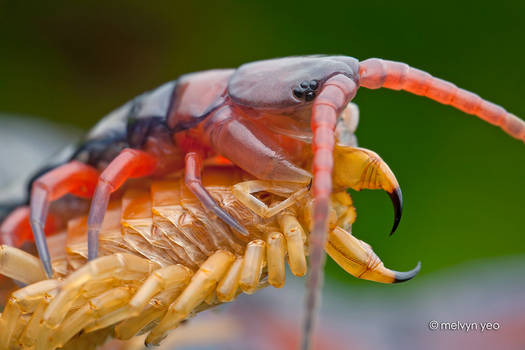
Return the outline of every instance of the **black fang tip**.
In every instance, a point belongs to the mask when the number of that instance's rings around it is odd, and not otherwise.
[[[411,279],[416,276],[419,272],[421,267],[421,262],[418,262],[416,267],[413,269],[409,271],[405,272],[397,272],[396,270],[393,283],[399,283],[407,281]]]
[[[402,193],[400,187],[396,187],[391,193],[388,193],[393,205],[394,209],[394,222],[390,235],[392,235],[396,230],[400,222],[402,216],[403,202]]]

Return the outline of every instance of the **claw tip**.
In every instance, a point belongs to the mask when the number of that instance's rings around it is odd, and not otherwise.
[[[419,272],[421,267],[421,262],[418,262],[415,268],[409,271],[403,272],[395,272],[395,278],[393,282],[394,283],[399,283],[407,281],[411,279],[416,276]]]
[[[250,235],[249,234],[248,230],[243,226],[240,224],[236,222],[236,224],[234,228],[243,235],[246,236]]]
[[[53,272],[51,264],[44,264],[44,269],[46,274],[48,278],[48,279],[52,279],[53,277]]]
[[[400,222],[402,214],[403,204],[402,193],[400,187],[396,187],[392,192],[388,192],[389,195],[391,200],[394,207],[394,222],[390,235],[394,235],[393,234],[396,230]]]

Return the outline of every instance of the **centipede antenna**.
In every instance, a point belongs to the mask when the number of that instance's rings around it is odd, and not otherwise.
[[[434,77],[428,73],[412,67],[404,63],[375,58],[371,58],[359,63],[360,86],[371,89],[386,88],[397,90],[403,90],[413,94],[423,96],[445,105],[449,105],[468,114],[474,115],[491,124],[499,127],[510,136],[525,142],[525,122],[513,114],[507,112],[504,108],[486,100],[473,93],[458,87],[450,82]]]

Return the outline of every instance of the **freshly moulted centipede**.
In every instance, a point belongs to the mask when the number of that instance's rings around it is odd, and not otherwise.
[[[202,183],[203,165],[208,164],[232,164],[251,175],[254,179],[232,188],[232,193],[246,210],[263,218],[275,218],[302,194],[312,193],[311,220],[306,226],[309,232],[310,261],[304,329],[303,348],[308,348],[321,281],[325,242],[330,228],[330,217],[336,207],[333,202],[337,189],[337,171],[338,164],[336,144],[352,145],[353,137],[351,101],[360,87],[375,89],[383,87],[421,95],[471,114],[500,127],[510,135],[525,142],[525,123],[504,109],[454,85],[402,63],[373,58],[363,61],[347,56],[324,56],[320,55],[266,60],[246,64],[236,69],[214,70],[188,74],[139,96],[102,119],[79,146],[66,149],[47,166],[36,174],[30,185],[31,190],[26,202],[1,206],[5,216],[0,227],[2,242],[7,246],[19,247],[33,236],[46,276],[50,278],[56,277],[45,233],[56,232],[65,218],[60,210],[57,216],[51,204],[68,195],[90,199],[86,228],[81,234],[87,233],[87,266],[95,266],[102,247],[100,233],[108,211],[110,201],[133,179],[158,179],[181,171],[185,188],[195,196],[208,215],[216,215],[224,230],[222,239],[240,244],[237,248],[214,250],[204,244],[218,233],[207,232],[195,242],[178,242],[200,245],[204,255],[223,270],[209,269],[208,260],[194,260],[195,256],[188,255],[185,266],[199,267],[191,279],[207,286],[233,264],[234,255],[246,251],[254,254],[253,263],[260,264],[265,238],[245,247],[238,242],[248,243],[254,232],[225,206],[221,206]],[[194,310],[191,297],[184,306],[189,309],[169,311],[172,318],[161,320],[149,336],[149,342],[156,344],[166,331],[187,316],[183,311]],[[48,307],[69,309],[77,290],[68,288],[64,281],[57,296]],[[67,315],[59,312],[44,311],[43,322],[52,334]],[[274,195],[283,195],[282,188],[295,189],[286,201],[266,204],[256,195],[265,190]],[[401,192],[398,186],[388,190],[395,210],[394,232],[401,217]],[[361,183],[373,183],[376,175],[371,164],[367,163]],[[347,160],[350,167],[362,165],[368,157]],[[107,262],[124,263],[123,253]],[[287,250],[290,262],[294,261],[292,250]],[[129,289],[119,289],[120,293],[132,294]],[[204,265],[211,274],[200,272]],[[174,305],[184,297],[184,291]],[[151,261],[148,266],[160,263]],[[177,248],[170,246],[178,255]]]

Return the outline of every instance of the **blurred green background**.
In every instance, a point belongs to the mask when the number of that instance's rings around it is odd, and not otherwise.
[[[138,94],[184,73],[212,68],[235,67],[245,62],[280,56],[308,54],[346,54],[360,59],[379,57],[402,61],[453,82],[507,108],[517,115],[525,116],[525,53],[523,42],[525,31],[525,1],[476,2],[444,0],[439,2],[417,1],[292,1],[149,2],[139,1],[70,2],[0,1],[0,112],[35,116],[65,125],[73,125],[86,130],[109,111]],[[403,190],[405,202],[404,216],[396,235],[388,237],[393,215],[386,194],[369,191],[354,194],[359,217],[353,233],[371,244],[387,266],[401,270],[413,267],[419,259],[423,264],[422,275],[473,260],[524,253],[523,236],[525,230],[525,145],[478,119],[425,99],[404,93],[385,90],[369,91],[362,89],[355,100],[361,111],[361,120],[357,135],[361,146],[378,152],[396,174]],[[350,278],[330,261],[327,277],[356,286],[370,283]]]

